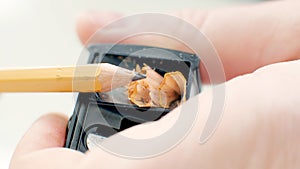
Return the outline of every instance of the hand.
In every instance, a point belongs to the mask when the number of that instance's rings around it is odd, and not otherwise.
[[[300,116],[299,112],[300,108],[300,75],[300,60],[271,65],[261,68],[253,73],[235,78],[225,83],[227,92],[224,113],[217,130],[208,142],[203,145],[198,144],[199,138],[205,122],[210,111],[211,91],[208,90],[199,95],[199,116],[195,125],[190,133],[177,147],[162,155],[150,159],[140,160],[126,159],[114,156],[98,149],[83,154],[72,150],[62,148],[65,137],[66,118],[56,115],[50,115],[40,118],[28,131],[20,142],[12,159],[10,169],[41,168],[152,168],[268,168],[299,168],[300,148],[298,141],[300,137]],[[300,35],[300,12],[297,8],[300,2],[294,1],[280,1],[245,7],[230,8],[207,12],[191,12],[177,13],[179,17],[186,19],[203,31],[214,44],[223,62],[227,79],[251,72],[262,66],[283,61],[295,60],[300,58],[300,46],[298,42]],[[88,13],[83,15],[79,18],[78,31],[81,40],[84,44],[89,36],[100,27],[119,16],[115,14]],[[175,109],[161,120],[150,124],[140,125],[129,129],[124,133],[128,134],[133,133],[138,136],[155,131],[163,130],[167,125],[179,113],[179,109]],[[156,45],[151,43],[158,37],[147,37],[145,38],[133,38],[123,43]],[[169,48],[183,49],[173,42]],[[99,37],[99,42],[109,42],[109,39]],[[93,16],[94,22],[90,21]]]

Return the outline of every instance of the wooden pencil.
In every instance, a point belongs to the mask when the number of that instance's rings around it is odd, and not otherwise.
[[[0,92],[106,92],[118,87],[124,86],[128,84],[132,81],[144,78],[146,78],[142,75],[134,72],[127,69],[123,68],[107,63],[101,63],[99,64],[92,64],[76,66],[50,67],[34,68],[16,69],[12,69],[0,70]]]

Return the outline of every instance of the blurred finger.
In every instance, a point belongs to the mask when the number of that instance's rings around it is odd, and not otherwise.
[[[14,156],[18,156],[40,150],[48,148],[58,147],[62,147],[64,145],[67,122],[67,117],[57,114],[49,114],[43,116],[36,121],[26,133],[21,140],[16,148]]]
[[[57,148],[53,148],[49,149],[44,149],[41,151],[37,151],[26,154],[22,156],[15,156],[11,161],[10,165],[10,169],[36,169],[40,168],[47,169],[62,168],[67,169],[77,167],[80,163],[81,160],[84,159],[84,154],[78,151],[73,150],[69,149]]]
[[[300,46],[298,42],[300,35],[300,12],[298,8],[300,1],[277,1],[248,6],[229,8],[211,11],[207,12],[203,11],[188,11],[173,13],[172,14],[185,20],[195,26],[200,30],[211,40],[217,51],[223,63],[227,80],[239,75],[252,72],[258,68],[273,63],[292,60],[300,58]],[[100,28],[122,17],[120,14],[112,12],[101,13],[94,12],[82,14],[78,19],[77,30],[79,37],[83,43],[88,43],[88,39]],[[161,36],[145,35],[147,36],[139,36],[127,39],[121,43],[125,43],[147,45],[163,47],[180,50],[189,50],[183,44],[172,39]],[[123,26],[118,31],[114,30],[116,37],[110,36],[99,36],[93,39],[93,42],[104,43],[114,42],[120,32],[128,25]],[[204,80],[207,82],[208,78],[204,69],[202,67],[201,71]],[[149,20],[140,20],[136,27],[144,25]],[[181,29],[179,26],[174,24],[174,29]],[[194,41],[193,37],[191,37],[190,41]],[[130,28],[134,29],[134,25]],[[277,11],[282,11],[283,13]]]

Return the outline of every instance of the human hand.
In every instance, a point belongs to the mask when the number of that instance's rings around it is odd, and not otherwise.
[[[62,148],[65,134],[66,119],[55,115],[45,116],[35,123],[21,141],[11,162],[11,169],[42,168],[150,168],[200,168],[299,168],[300,149],[298,142],[300,135],[299,129],[300,91],[298,87],[300,83],[300,61],[293,61],[266,66],[248,75],[238,77],[226,83],[226,98],[223,116],[215,133],[207,143],[199,145],[199,137],[210,111],[211,97],[211,90],[205,91],[198,96],[199,102],[199,116],[195,125],[183,141],[173,149],[164,154],[149,159],[137,160],[121,158],[105,152],[100,149],[96,149],[84,154],[71,150]],[[224,65],[227,79],[256,70],[258,67],[277,62],[300,59],[300,46],[298,42],[300,35],[300,13],[297,7],[298,2],[292,1],[279,1],[255,6],[225,9],[210,12],[197,15],[197,12],[189,14],[178,14],[196,25],[202,25],[200,29],[205,33],[215,46]],[[139,136],[168,128],[169,121],[173,121],[180,112],[178,108],[159,121],[131,128],[124,132],[128,134],[133,133]],[[84,15],[79,18],[78,30],[81,40],[85,42],[88,36],[107,22],[98,17],[99,24],[90,23],[90,15]],[[148,37],[146,38],[133,38],[124,43],[143,44],[154,46],[153,41],[161,41],[160,45],[171,44],[170,46],[160,46],[185,50],[174,43],[166,43],[157,37]],[[106,14],[109,22],[114,15]],[[277,12],[286,10],[289,12],[284,15]],[[110,40],[99,37],[99,42]],[[260,32],[259,40],[253,37]],[[206,14],[205,23],[203,19]]]

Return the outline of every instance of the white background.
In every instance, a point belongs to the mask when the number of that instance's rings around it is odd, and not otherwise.
[[[225,6],[232,4],[242,3],[244,1],[230,0],[183,0],[179,1],[169,0],[118,0],[78,0],[74,1],[68,0],[0,0],[0,69],[8,67],[67,65],[75,64],[82,50],[82,47],[77,37],[75,30],[76,16],[82,12],[90,9],[107,11],[112,10],[123,12],[127,14],[142,12],[156,12],[174,9],[195,8],[208,9]],[[69,93],[42,93],[36,94],[30,93],[0,94],[0,169],[8,168],[10,158],[18,141],[34,121],[40,116],[48,112],[60,112],[69,116],[73,111],[75,100],[74,95]]]

